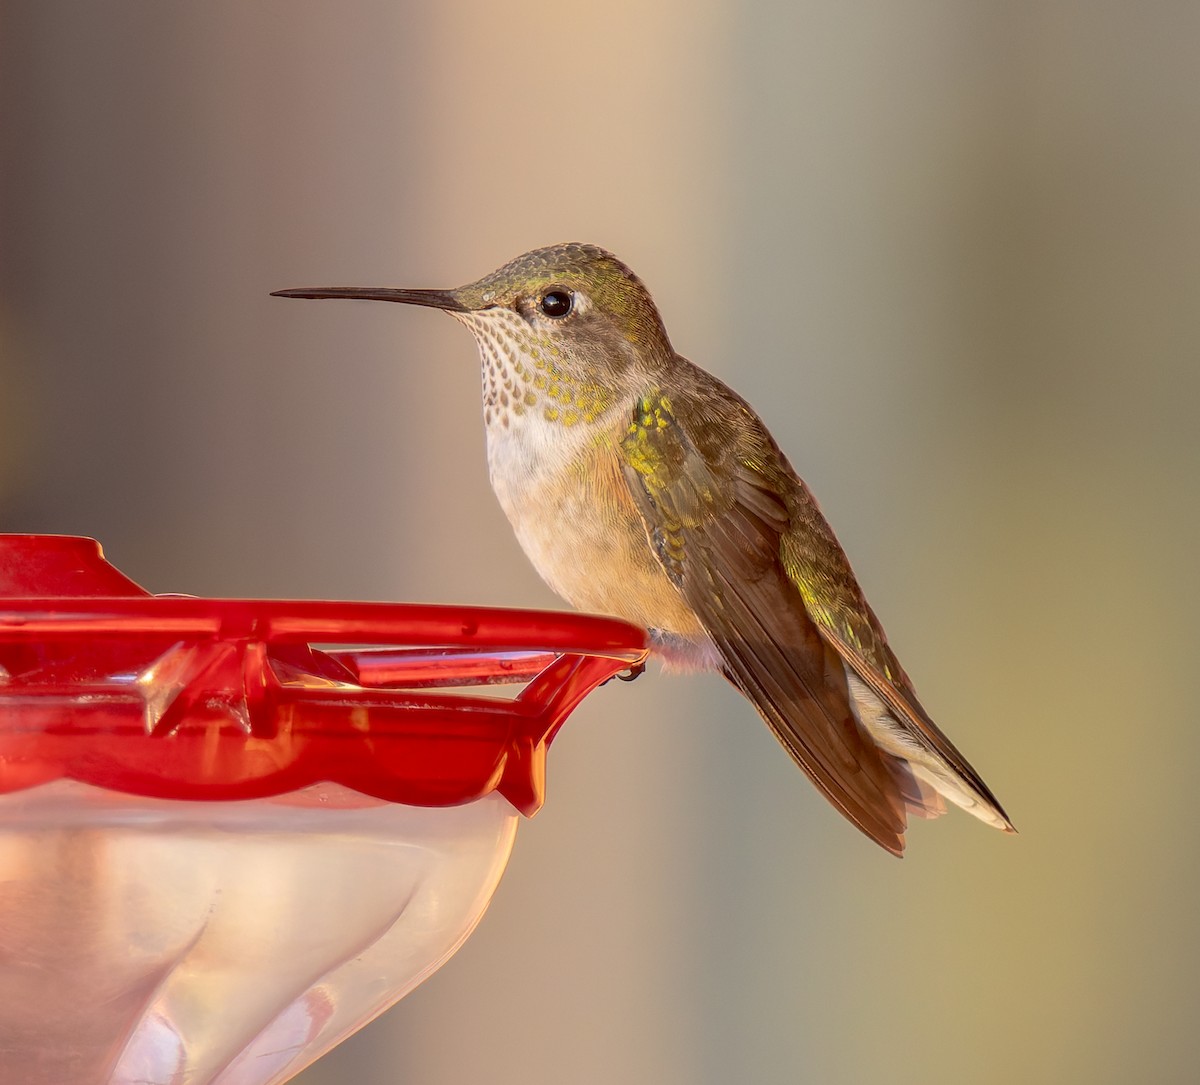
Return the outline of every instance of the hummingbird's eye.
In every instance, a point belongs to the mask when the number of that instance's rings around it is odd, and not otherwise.
[[[568,291],[560,289],[553,289],[544,294],[541,298],[539,305],[542,312],[546,315],[553,318],[563,318],[571,312],[573,305],[573,295]]]

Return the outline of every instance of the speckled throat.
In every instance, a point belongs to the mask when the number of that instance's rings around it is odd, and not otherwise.
[[[581,422],[592,423],[611,405],[611,391],[603,385],[570,372],[564,366],[561,351],[550,339],[533,328],[519,315],[505,308],[495,308],[451,314],[471,330],[479,347],[481,359],[484,419],[489,430],[507,430],[535,419],[543,423],[572,427]]]

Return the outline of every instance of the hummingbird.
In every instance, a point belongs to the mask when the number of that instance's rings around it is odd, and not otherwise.
[[[446,311],[472,332],[480,353],[488,467],[493,489],[526,555],[551,588],[577,609],[617,616],[644,628],[665,669],[719,671],[750,701],[787,752],[833,806],[870,838],[897,857],[903,853],[908,815],[937,817],[949,801],[1002,831],[1016,830],[987,785],[926,713],[860,588],[847,557],[811,493],[750,405],[725,384],[675,351],[651,294],[631,269],[607,251],[589,244],[567,243],[529,251],[473,283],[449,290],[343,287],[282,289],[274,297],[372,299]]]

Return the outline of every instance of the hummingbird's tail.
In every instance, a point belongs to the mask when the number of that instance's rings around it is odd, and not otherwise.
[[[893,759],[895,772],[907,812],[914,816],[931,820],[946,814],[946,805],[941,793],[931,784],[920,779],[912,770],[905,760]]]
[[[917,741],[911,730],[902,726],[890,711],[846,661],[844,665],[851,706],[859,724],[882,750],[895,760],[898,780],[909,812],[924,817],[936,817],[945,811],[943,797],[993,827],[1008,832],[1015,831],[1007,816],[988,792],[979,788],[930,747]]]

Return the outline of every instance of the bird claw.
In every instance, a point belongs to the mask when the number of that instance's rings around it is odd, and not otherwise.
[[[611,678],[605,680],[601,685],[605,685],[615,679],[625,682],[631,682],[635,680],[645,672],[646,668],[646,663],[643,660],[629,667],[627,671],[613,675]]]

